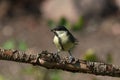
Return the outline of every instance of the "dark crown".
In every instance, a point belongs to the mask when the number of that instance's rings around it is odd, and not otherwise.
[[[53,30],[57,30],[62,31],[66,30],[69,31],[64,27],[66,26],[58,26],[58,27],[51,29]]]

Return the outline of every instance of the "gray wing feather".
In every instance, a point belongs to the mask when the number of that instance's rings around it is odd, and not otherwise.
[[[72,42],[76,44],[78,43],[78,41],[68,30],[69,37]]]

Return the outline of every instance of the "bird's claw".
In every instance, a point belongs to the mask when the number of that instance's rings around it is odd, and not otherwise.
[[[58,57],[58,53],[56,53],[55,52],[54,57]]]
[[[75,59],[73,56],[70,56],[69,59],[69,63],[71,63],[76,60]]]
[[[60,59],[60,57],[57,52],[56,54],[55,52],[54,56],[56,59]]]

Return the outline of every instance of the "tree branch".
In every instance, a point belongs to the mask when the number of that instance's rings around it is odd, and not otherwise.
[[[120,67],[115,67],[115,66],[111,64],[107,64],[102,62],[92,62],[78,59],[74,59],[76,60],[70,63],[68,59],[69,58],[63,58],[65,59],[60,58],[59,54],[58,56],[53,55],[55,54],[53,53],[51,53],[47,51],[36,52],[33,50],[32,49],[30,50],[24,51],[26,52],[15,50],[10,49],[8,50],[0,48],[0,59],[2,60],[6,60],[19,62],[28,63],[30,64],[42,66],[49,69],[59,69],[67,71],[74,72],[87,73],[92,74],[105,76],[120,77]]]

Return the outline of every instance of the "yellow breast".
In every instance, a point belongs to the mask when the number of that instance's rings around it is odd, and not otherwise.
[[[68,34],[65,33],[64,34],[60,34],[59,36],[61,40],[61,43],[64,49],[65,50],[62,50],[62,48],[60,44],[59,39],[57,36],[55,36],[53,41],[56,46],[57,47],[59,51],[66,51],[70,50],[74,45],[75,44],[71,42],[68,37],[70,37],[66,35]]]

